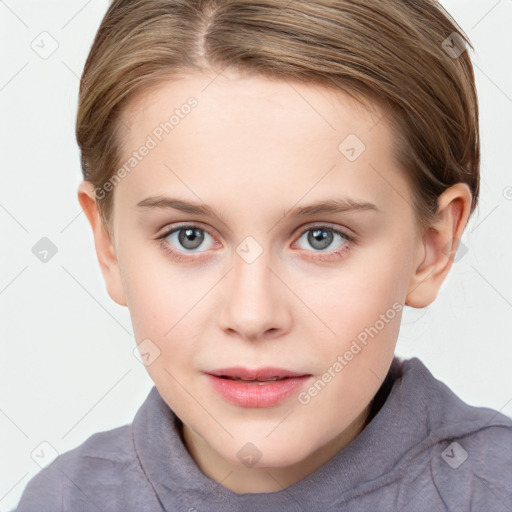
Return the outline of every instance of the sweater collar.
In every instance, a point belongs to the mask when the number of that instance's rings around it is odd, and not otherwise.
[[[269,509],[284,511],[301,509],[308,510],[329,508],[343,496],[345,500],[357,489],[369,482],[374,484],[398,463],[410,448],[425,440],[433,424],[439,421],[429,405],[441,399],[443,392],[451,393],[446,386],[435,379],[419,359],[415,358],[400,362],[396,357],[392,364],[402,363],[402,375],[395,380],[385,403],[357,437],[347,446],[314,472],[289,487],[275,492],[238,494],[224,487],[203,473],[189,454],[180,436],[180,421],[162,398],[154,386],[134,418],[132,428],[135,446],[142,468],[153,487],[165,510],[229,510],[229,504],[236,503],[238,507]]]

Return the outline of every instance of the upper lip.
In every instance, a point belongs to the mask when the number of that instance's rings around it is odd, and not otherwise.
[[[279,378],[304,376],[309,374],[289,370],[281,368],[271,367],[263,367],[254,369],[250,369],[242,367],[229,367],[231,368],[226,368],[211,370],[205,373],[216,376],[221,377],[223,376],[233,378],[239,378],[247,380],[257,380]]]

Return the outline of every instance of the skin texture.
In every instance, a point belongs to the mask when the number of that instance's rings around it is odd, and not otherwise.
[[[299,403],[296,395],[279,405],[267,408],[245,408],[230,404],[213,390],[202,371],[233,366],[257,367],[274,366],[311,374],[318,380],[365,328],[372,325],[395,304],[422,308],[433,302],[452,264],[454,251],[470,214],[471,191],[464,183],[449,188],[439,199],[439,215],[434,228],[421,232],[412,209],[412,194],[404,173],[393,160],[393,135],[377,107],[367,110],[347,94],[310,84],[276,81],[224,71],[221,75],[192,74],[175,82],[166,82],[136,98],[124,112],[122,131],[123,163],[171,113],[193,95],[199,103],[114,189],[113,240],[102,225],[90,182],[81,182],[77,195],[92,227],[99,264],[112,300],[129,308],[137,344],[149,338],[161,353],[147,368],[161,395],[184,424],[183,435],[187,449],[203,472],[235,493],[275,491],[287,487],[316,470],[358,435],[367,416],[368,406],[391,365],[402,313],[398,312],[308,404]],[[291,208],[341,196],[372,203],[379,209],[315,214],[300,218],[287,213]],[[154,194],[211,205],[221,214],[222,220],[207,215],[137,207],[137,203]],[[174,259],[156,239],[184,222],[205,230],[203,243],[193,250],[180,244],[177,232],[165,239],[185,259]],[[354,238],[353,243],[336,234],[325,249],[303,231],[320,226],[338,229]],[[355,161],[348,160],[338,147],[349,134],[356,134],[367,148]],[[236,249],[250,236],[262,253],[249,264]],[[262,456],[252,468],[244,464],[237,454],[250,441]],[[340,257],[332,253],[345,248]]]

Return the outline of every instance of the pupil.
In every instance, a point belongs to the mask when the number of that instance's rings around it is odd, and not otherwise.
[[[191,228],[181,229],[178,237],[180,242],[185,248],[190,249],[194,249],[200,246],[204,238],[204,234],[201,233],[201,230]]]
[[[324,249],[330,245],[332,241],[332,234],[330,231],[323,229],[316,229],[311,231],[308,242],[314,247],[318,249]],[[314,245],[320,242],[318,246]]]

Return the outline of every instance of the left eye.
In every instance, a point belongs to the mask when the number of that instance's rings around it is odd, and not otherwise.
[[[315,249],[315,251],[321,251],[330,246],[335,238],[341,239],[341,243],[335,247],[330,249],[334,250],[338,249],[352,239],[340,231],[326,226],[321,226],[319,227],[310,228],[304,231],[299,239],[299,241],[306,235],[307,243]]]

